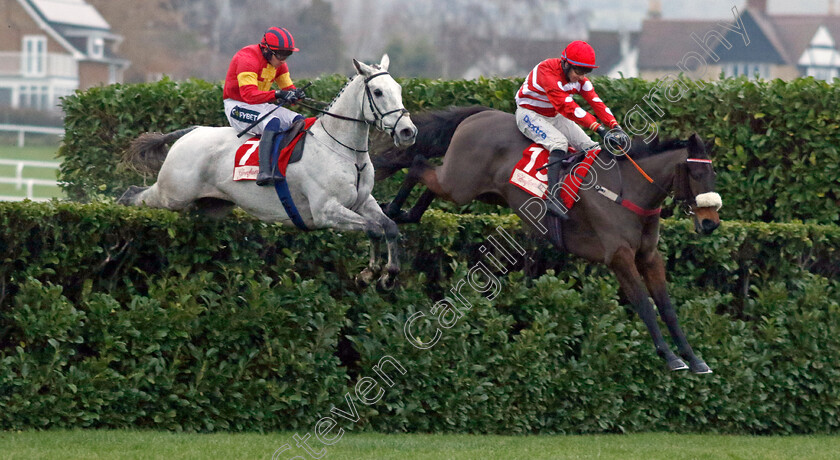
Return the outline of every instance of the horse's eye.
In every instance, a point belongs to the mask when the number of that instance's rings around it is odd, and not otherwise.
[[[380,89],[375,89],[373,93],[375,96],[379,97],[383,95],[383,91]]]

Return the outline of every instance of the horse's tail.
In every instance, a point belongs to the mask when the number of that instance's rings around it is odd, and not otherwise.
[[[402,149],[391,145],[371,158],[375,171],[375,180],[386,179],[402,169],[409,167],[418,153],[428,158],[442,157],[446,152],[456,129],[466,118],[481,112],[492,109],[482,106],[471,106],[469,107],[455,107],[444,110],[421,113],[416,116],[412,116],[412,121],[418,130],[415,143],[406,149]]]
[[[168,144],[179,139],[196,128],[198,126],[182,129],[168,133],[162,133],[152,132],[142,134],[132,141],[128,149],[123,156],[123,163],[127,165],[137,172],[144,175],[149,174],[156,174],[160,169],[169,151]]]

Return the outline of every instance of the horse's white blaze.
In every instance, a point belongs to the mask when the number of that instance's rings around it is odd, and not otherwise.
[[[719,210],[722,206],[722,198],[718,193],[714,192],[708,192],[701,194],[697,195],[695,199],[698,208],[715,207],[716,210]]]

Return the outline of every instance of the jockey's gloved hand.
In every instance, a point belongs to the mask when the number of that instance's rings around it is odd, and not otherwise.
[[[303,88],[297,88],[291,91],[294,92],[294,93],[296,100],[301,100],[306,98],[306,96],[305,92]]]
[[[596,133],[603,139],[605,139],[607,133],[607,129],[602,125],[598,125],[600,126],[596,129]]]
[[[616,125],[617,126],[608,131],[602,126],[598,128],[597,132],[603,139],[605,145],[611,153],[619,154],[628,151],[631,145],[631,139],[620,126]]]
[[[283,90],[275,90],[275,97],[278,103],[287,103],[292,104],[299,99],[296,95],[296,91],[294,90],[289,91]]]

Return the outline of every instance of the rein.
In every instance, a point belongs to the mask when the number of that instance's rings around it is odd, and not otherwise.
[[[384,112],[375,104],[373,96],[370,89],[369,82],[377,77],[390,74],[386,71],[371,75],[364,80],[366,97],[371,112],[374,118],[373,122],[364,118],[354,118],[338,114],[307,104],[298,102],[298,104],[309,109],[334,118],[342,120],[367,124],[372,125],[394,137],[397,126],[402,118],[410,113],[403,107],[386,112]],[[345,144],[340,141],[322,126],[326,134],[337,143],[343,147],[356,153],[366,153],[370,149],[356,149]],[[385,117],[394,113],[400,113],[400,115],[390,128],[385,126],[384,121]],[[363,99],[361,112],[364,116],[364,101]]]
[[[619,194],[597,184],[594,189],[599,193],[605,197],[643,217],[647,217],[659,215],[661,211],[661,207],[653,209],[644,209],[631,201],[623,198],[623,181],[621,178],[621,173],[619,168],[619,180],[621,184]],[[656,187],[667,196],[672,193],[665,189],[654,181],[629,155],[623,148],[620,149],[623,153],[633,165],[647,181]],[[694,213],[689,203],[690,193],[686,197],[679,196],[678,192],[674,192],[674,199],[683,205],[683,211],[688,215],[693,215]],[[695,163],[712,164],[712,160],[708,159],[694,158],[689,158],[685,159],[685,163]]]

